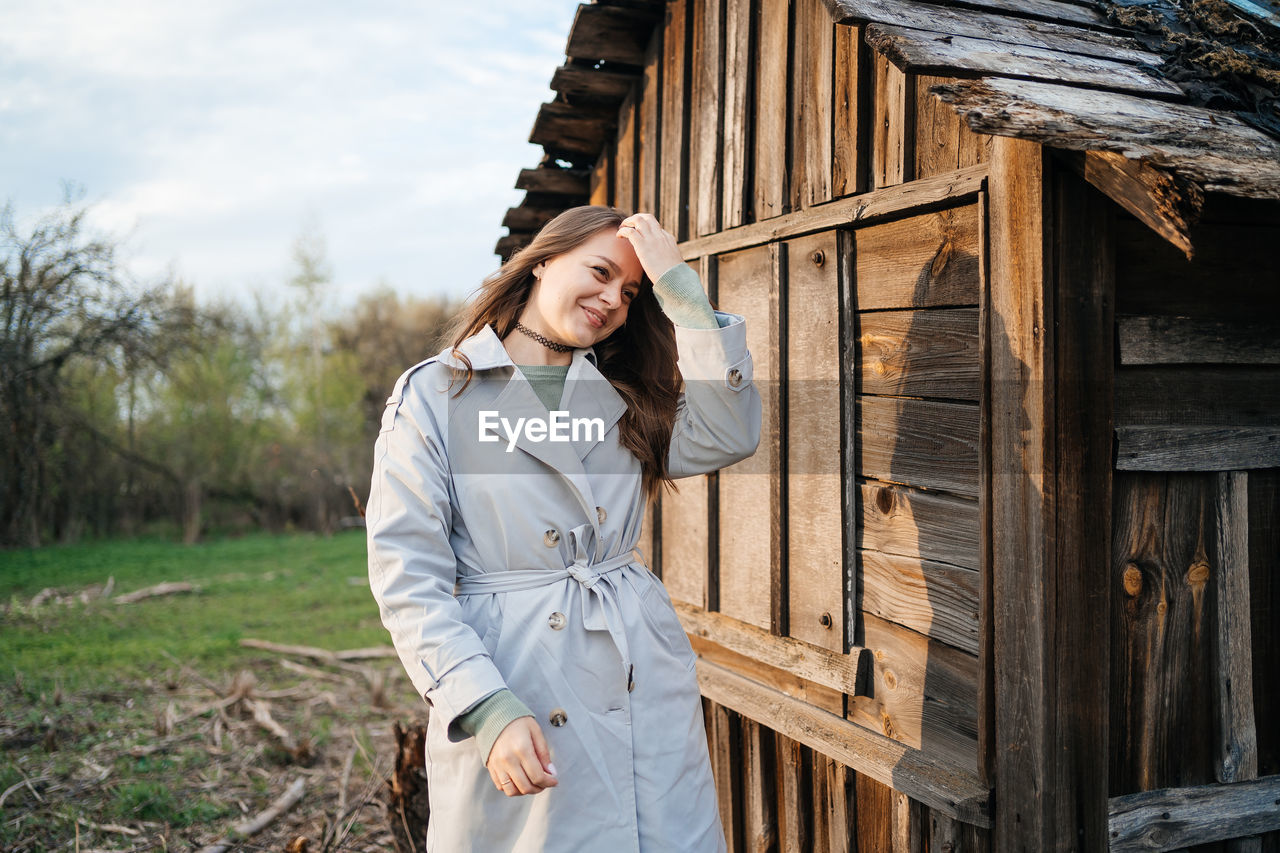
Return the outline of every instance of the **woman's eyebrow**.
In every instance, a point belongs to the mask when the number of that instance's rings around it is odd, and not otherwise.
[[[605,263],[609,268],[612,274],[616,276],[620,273],[620,268],[610,259],[603,256],[597,255],[593,257]],[[627,283],[637,288],[641,288],[641,282],[637,281]]]

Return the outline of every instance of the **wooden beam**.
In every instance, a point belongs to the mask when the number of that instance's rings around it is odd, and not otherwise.
[[[599,69],[588,66],[566,64],[557,68],[552,77],[550,88],[558,92],[567,103],[603,106],[607,105],[616,106],[627,96],[639,78],[638,72]]]
[[[509,208],[502,222],[503,226],[509,228],[512,233],[519,232],[536,232],[557,215],[562,212],[564,208],[550,209],[538,209],[520,206]]]
[[[1189,261],[1194,254],[1189,230],[1199,218],[1205,195],[1197,184],[1183,179],[1173,172],[1155,167],[1146,161],[1131,159],[1120,153],[1107,151],[1087,151],[1082,154],[1061,152],[1061,157],[1090,183],[1184,253]]]
[[[1136,64],[1158,65],[1162,61],[1160,56],[1144,49],[1134,38],[1054,21],[1035,22],[990,11],[976,11],[914,0],[825,0],[836,22],[847,24],[864,22],[879,23],[928,31],[941,31],[952,35],[988,39],[997,34],[1002,42],[1043,48],[1062,52],[1110,59]]]
[[[1280,425],[1270,427],[1194,426],[1154,426],[1120,427],[1116,428],[1117,448],[1116,470],[1136,471],[1227,471],[1280,466]]]
[[[827,203],[815,207],[683,242],[679,247],[686,260],[825,230],[901,217],[913,213],[955,204],[973,197],[984,187],[988,165],[980,164],[935,177],[877,190]]]
[[[870,661],[866,657],[866,649],[853,646],[847,654],[840,654],[788,637],[782,637],[715,612],[709,612],[677,600],[673,600],[676,611],[689,634],[705,639],[760,662],[789,672],[799,677],[850,695],[866,695]]]
[[[1129,315],[1118,318],[1120,365],[1206,364],[1280,365],[1280,324],[1264,320],[1228,322],[1186,317]]]
[[[585,198],[589,192],[590,170],[582,169],[540,168],[532,169],[525,168],[520,171],[515,187],[533,192],[554,194]]]
[[[1164,102],[1122,93],[1097,91],[1034,81],[991,77],[934,87],[933,92],[962,112],[974,132],[1021,138],[1064,149],[1113,151],[1132,159],[1150,159],[1209,190],[1251,197],[1280,199],[1280,141],[1242,122],[1229,112]]]
[[[500,238],[495,245],[495,254],[499,255],[504,261],[510,257],[514,252],[527,245],[531,242],[533,235],[528,233],[515,233]]]
[[[1105,198],[1070,173],[1056,172],[1039,144],[998,138],[993,146],[990,205],[991,516],[993,593],[996,815],[994,844],[997,849],[1059,849],[1069,839],[1071,848],[1095,850],[1105,847],[1108,739],[1109,533],[1107,515],[1096,510],[1111,502],[1111,400],[1113,272],[1110,223]]]
[[[643,67],[646,49],[652,27],[661,19],[661,7],[642,8],[582,3],[578,8],[565,48],[566,55],[573,59],[613,62]]]
[[[1109,836],[1111,853],[1166,851],[1280,830],[1280,774],[1252,781],[1232,784],[1154,790],[1115,797],[1109,800]]]
[[[979,826],[990,826],[990,792],[969,773],[954,768],[926,753],[906,746],[771,688],[761,685],[718,665],[699,659],[698,678],[703,695],[712,701],[764,724],[783,735],[835,759],[855,770],[908,795],[935,810]]]
[[[983,38],[975,38],[943,32],[932,32],[885,24],[872,24],[867,27],[867,42],[904,72],[957,76],[983,75],[1068,83],[1085,87],[1132,92],[1148,96],[1183,100],[1186,96],[1177,85],[1132,65],[1114,60],[1063,53],[1059,51]]]
[[[1280,427],[1280,370],[1273,367],[1252,368],[1240,367],[1196,367],[1179,368],[1159,367],[1133,367],[1117,370],[1115,378],[1115,421],[1117,426],[1130,427],[1142,426]]]
[[[541,105],[528,141],[543,146],[550,152],[560,151],[586,154],[594,157],[599,154],[616,125],[616,114],[607,114],[584,110],[565,104],[551,102]]]
[[[1218,474],[1218,494],[1216,503],[1218,606],[1218,642],[1217,646],[1219,760],[1217,780],[1226,783],[1256,779],[1258,768],[1257,742],[1254,716],[1252,639],[1250,609],[1248,473],[1237,471]]]

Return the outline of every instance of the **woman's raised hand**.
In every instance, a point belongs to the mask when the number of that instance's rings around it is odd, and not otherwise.
[[[502,730],[491,749],[486,766],[496,788],[511,797],[527,794],[535,794],[547,788],[558,785],[547,742],[537,722],[533,717],[525,716],[512,721]]]
[[[663,228],[655,217],[648,213],[637,213],[625,218],[619,226],[617,236],[629,240],[650,282],[656,282],[659,277],[677,264],[682,263],[683,259],[674,236]]]

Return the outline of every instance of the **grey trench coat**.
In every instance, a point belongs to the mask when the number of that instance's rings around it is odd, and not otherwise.
[[[601,419],[588,430],[511,430],[519,417],[549,420],[548,412],[489,326],[460,345],[476,371],[468,388],[455,399],[450,367],[462,367],[448,349],[410,369],[397,381],[383,416],[367,513],[370,583],[385,625],[416,689],[430,705],[426,757],[431,812],[426,849],[440,853],[467,851],[691,851],[713,853],[726,849],[709,761],[692,649],[663,585],[634,552],[644,515],[640,462],[617,441],[625,402],[596,368],[594,348],[575,349],[559,407],[574,418]],[[753,382],[743,316],[717,311],[718,330],[676,328],[678,363],[684,382],[669,450],[669,470],[678,478],[711,472],[752,455],[759,441],[762,402]],[[534,713],[550,745],[560,784],[535,795],[508,798],[492,785],[477,743],[457,726],[458,716],[501,687],[509,687]]]

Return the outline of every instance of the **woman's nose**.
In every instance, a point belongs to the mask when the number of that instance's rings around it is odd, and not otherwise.
[[[621,302],[621,283],[615,280],[606,285],[601,294],[601,298],[611,307],[615,307]]]

